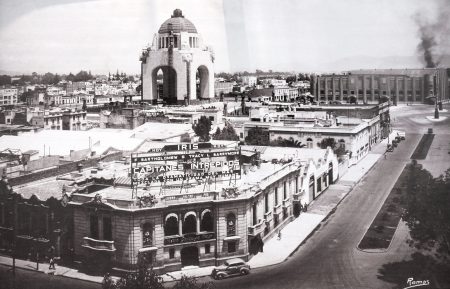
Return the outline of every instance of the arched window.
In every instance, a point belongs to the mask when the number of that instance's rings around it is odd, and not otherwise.
[[[232,236],[236,235],[236,217],[234,213],[229,213],[227,216],[226,220],[227,224],[226,226],[227,230],[227,236]]]
[[[183,225],[183,234],[196,233],[197,223],[196,217],[194,213],[189,213],[185,215]]]
[[[165,236],[177,235],[178,233],[178,218],[173,214],[171,214],[166,217],[165,224],[164,228]]]
[[[143,228],[142,233],[143,247],[152,246],[153,242],[153,228],[152,224],[148,223],[146,223],[141,227]]]
[[[207,210],[203,211],[201,216],[200,231],[206,231],[210,232],[213,231],[213,219],[212,214],[210,210]]]
[[[311,138],[307,138],[307,148],[313,148],[313,140]]]

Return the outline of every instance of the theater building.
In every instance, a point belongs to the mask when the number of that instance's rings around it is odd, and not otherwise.
[[[88,193],[72,193],[69,205],[73,211],[75,256],[87,269],[104,271],[112,269],[117,271],[134,269],[140,259],[148,262],[160,273],[178,270],[186,266],[204,266],[219,265],[229,258],[238,257],[248,260],[262,249],[264,241],[293,219],[300,214],[300,204],[308,203],[319,196],[338,176],[338,162],[332,150],[282,148],[286,151],[283,157],[274,152],[274,148],[246,147],[240,153],[240,174],[204,178],[198,177],[181,179],[175,174],[170,175],[168,170],[175,170],[180,166],[164,160],[164,174],[161,165],[136,169],[152,171],[144,180],[164,180],[164,182],[150,182],[142,186],[131,183],[131,176],[135,179],[136,171],[128,165],[115,167],[114,184]],[[230,149],[217,149],[193,150],[198,153],[224,152]],[[232,157],[227,154],[227,164],[233,163]],[[210,157],[211,161],[221,165],[217,158]]]

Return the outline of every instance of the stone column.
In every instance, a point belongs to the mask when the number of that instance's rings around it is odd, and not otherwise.
[[[183,220],[181,215],[179,215],[179,224],[178,229],[178,233],[181,237],[183,234],[182,228],[183,226]]]
[[[335,79],[333,76],[331,80],[332,82],[332,100],[334,101],[336,100],[336,96],[335,89],[336,91],[335,83]]]
[[[325,88],[324,93],[325,91],[324,97],[325,95],[325,101],[329,100],[328,99],[328,78],[326,77],[324,78],[325,84]],[[320,98],[317,100],[320,101]]]
[[[408,80],[406,76],[404,76],[404,101],[407,102],[408,102]]]
[[[416,81],[415,77],[413,77],[411,78],[412,84],[411,83],[412,89],[412,101],[415,102],[416,100]]]
[[[317,100],[321,99],[320,98],[320,89],[321,91],[320,87],[321,77],[317,76],[316,78],[317,84],[317,88],[316,93],[315,95]]]
[[[198,213],[196,213],[196,232],[197,234],[200,233],[200,219]]]
[[[371,100],[375,99],[374,98],[375,90],[375,78],[373,74],[371,77],[370,85],[371,93]],[[367,103],[367,100],[366,101]]]
[[[395,76],[395,92],[394,101],[394,105],[397,105],[399,98],[399,91],[398,86],[399,86],[398,82],[398,78],[399,77]]]
[[[342,75],[339,79],[339,84],[340,94],[340,98],[339,96],[340,101],[343,101],[343,80]]]

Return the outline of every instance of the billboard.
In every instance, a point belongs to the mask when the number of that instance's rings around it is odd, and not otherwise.
[[[211,143],[199,143],[197,144],[173,144],[164,146],[161,151],[157,152],[140,153],[132,154],[131,159],[131,167],[132,185],[157,183],[176,182],[197,179],[213,179],[237,176],[241,174],[240,157],[240,151],[235,148],[212,148]]]

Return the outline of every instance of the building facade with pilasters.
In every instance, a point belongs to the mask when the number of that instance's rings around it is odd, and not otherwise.
[[[130,187],[118,184],[87,194],[72,194],[70,204],[74,214],[74,240],[76,257],[89,269],[107,271],[112,269],[117,271],[134,269],[140,260],[145,260],[159,273],[179,270],[186,266],[205,266],[218,265],[230,258],[237,257],[247,260],[262,250],[264,242],[294,218],[300,214],[302,204],[308,203],[319,196],[338,176],[338,166],[336,156],[329,150],[311,150],[316,152],[316,156],[299,159],[291,159],[278,164],[266,162],[245,169],[239,182],[234,185],[229,185],[229,181],[218,183],[205,183],[187,190],[180,187],[148,189],[137,193],[137,198],[131,198],[132,192]],[[309,150],[301,149],[305,154]]]
[[[354,97],[358,103],[377,103],[384,98],[389,98],[393,104],[402,103],[425,103],[430,96],[437,96],[439,101],[448,101],[450,98],[449,75],[446,69],[440,68],[431,68],[429,69],[384,69],[358,70],[350,71],[344,74],[334,74],[315,76],[313,79],[313,93],[318,101],[325,101],[329,102],[338,101],[345,101],[350,102],[350,98]]]

